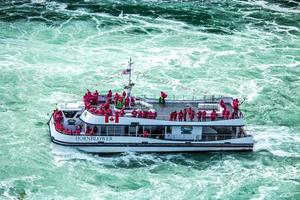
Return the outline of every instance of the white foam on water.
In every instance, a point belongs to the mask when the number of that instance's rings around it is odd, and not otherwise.
[[[300,136],[294,133],[293,132],[291,136],[290,130],[291,131],[288,127],[278,126],[251,126],[251,125],[247,127],[249,133],[254,135],[255,144],[254,146],[254,150],[259,152],[260,151],[266,150],[273,154],[273,155],[281,157],[288,157],[299,158],[300,156],[300,152],[296,151],[295,153],[294,150],[296,148],[291,148],[291,146],[294,146],[295,147],[300,144]],[[289,144],[290,146],[289,148],[282,149],[283,146],[286,146],[286,144]]]
[[[298,9],[285,8],[281,6],[278,4],[268,3],[270,2],[264,1],[251,1],[251,4],[254,5],[261,6],[262,8],[274,11],[285,13],[298,13],[296,14],[300,13],[300,10]]]
[[[47,1],[45,0],[31,0],[32,3],[45,3]]]
[[[42,103],[47,103],[56,104],[56,105],[60,103],[80,102],[83,99],[79,96],[74,94],[61,92],[50,92],[52,93],[48,95],[50,96],[46,96],[40,99],[39,101]]]
[[[278,190],[278,187],[272,187],[260,186],[258,189],[258,197],[250,198],[253,200],[262,200],[268,198],[270,198],[271,195],[268,193]]]
[[[32,175],[34,176],[25,176],[17,178],[12,178],[5,180],[0,180],[0,189],[2,190],[0,196],[2,198],[14,200],[17,199],[21,199],[24,194],[24,198],[31,198],[32,196],[32,192],[30,188],[32,188],[34,184],[34,182],[40,179],[41,177],[36,176]],[[18,187],[18,182],[23,182],[21,183],[26,184],[26,188],[22,188],[22,190],[20,190],[16,187]],[[17,193],[20,192],[22,193]]]

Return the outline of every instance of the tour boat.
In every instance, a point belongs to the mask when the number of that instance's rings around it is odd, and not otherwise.
[[[129,75],[129,81],[122,93],[113,93],[110,89],[107,93],[91,92],[88,90],[81,101],[77,103],[60,103],[53,112],[48,123],[52,142],[61,145],[74,147],[85,152],[96,153],[117,153],[133,151],[134,152],[196,152],[219,151],[252,151],[254,145],[253,136],[246,134],[244,127],[245,125],[244,117],[239,108],[241,104],[238,100],[231,97],[217,96],[207,96],[197,99],[171,99],[165,92],[161,92],[158,98],[149,98],[145,96],[133,96],[132,89],[134,85],[131,80],[132,64],[131,59],[128,66],[123,72],[123,74]]]

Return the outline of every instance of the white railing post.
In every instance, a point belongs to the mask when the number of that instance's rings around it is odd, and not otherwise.
[[[137,138],[137,134],[139,126],[136,126],[136,134],[135,134]]]

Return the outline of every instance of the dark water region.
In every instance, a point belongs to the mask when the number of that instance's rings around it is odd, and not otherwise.
[[[232,34],[246,27],[244,26],[252,22],[256,26],[272,31],[272,24],[287,26],[299,26],[300,17],[298,12],[283,13],[272,10],[261,12],[261,6],[249,5],[252,1],[172,1],[117,1],[119,2],[111,1],[5,1],[0,3],[0,19],[4,21],[26,20],[43,22],[49,25],[59,25],[62,21],[71,19],[87,21],[94,17],[102,21],[102,17],[96,15],[100,13],[113,16],[126,15],[137,15],[154,18],[161,18],[180,21],[197,27],[201,27],[202,31],[219,34]],[[266,5],[275,3],[278,8],[289,9],[293,11],[299,10],[299,4],[295,1],[265,1]],[[104,21],[103,26],[119,26],[126,25],[127,20],[115,22]],[[135,30],[131,34],[143,34],[143,31]],[[299,34],[299,32],[294,30],[290,30],[290,34]]]
[[[300,2],[293,0],[287,0],[179,1],[146,0],[140,1],[104,1],[96,0],[68,1],[26,0],[15,1],[1,0],[0,6],[0,199],[196,199],[300,199],[300,120],[299,116],[300,108]],[[223,94],[246,100],[241,107],[247,123],[246,129],[248,133],[254,135],[255,147],[253,152],[219,152],[200,154],[139,154],[129,153],[107,156],[88,154],[69,148],[60,147],[51,143],[46,123],[51,112],[59,102],[79,101],[87,88],[104,92],[110,89],[121,91],[125,78],[119,75],[130,56],[136,62],[133,77],[135,84],[134,93],[138,95],[154,95],[163,90],[171,96],[181,97],[186,95]]]

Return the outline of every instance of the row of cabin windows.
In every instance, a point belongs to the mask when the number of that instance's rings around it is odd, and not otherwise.
[[[159,136],[160,135],[164,135],[166,131],[166,133],[171,133],[171,127],[169,126],[96,126],[90,125],[92,126],[87,126],[93,129],[96,135],[105,135],[109,136],[126,135],[134,136],[137,135],[141,135],[145,132],[143,131],[147,131],[147,133],[151,135],[155,135]]]
[[[121,126],[109,126],[103,125],[105,126],[100,126],[86,125],[90,128],[94,129],[94,133],[97,135],[106,136],[139,136],[143,135],[144,131],[148,131],[147,132],[150,136],[159,137],[172,132],[172,126]],[[208,130],[203,130],[203,134],[209,134],[209,135],[221,133],[224,135],[229,134],[233,134],[237,131],[237,127],[210,127],[212,131],[213,130],[217,131],[217,133],[209,132],[209,128]],[[192,134],[191,130],[187,132],[181,130],[181,134]]]

